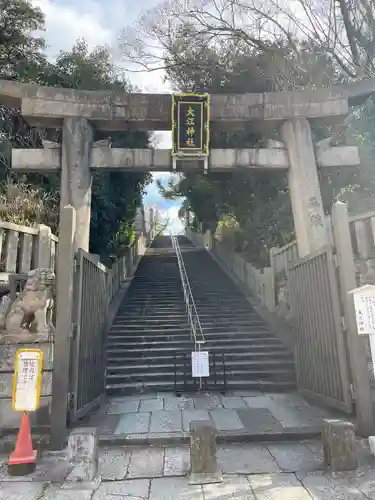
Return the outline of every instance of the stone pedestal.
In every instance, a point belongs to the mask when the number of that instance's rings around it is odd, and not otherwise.
[[[190,473],[189,484],[204,484],[222,482],[222,475],[218,468],[216,453],[216,430],[211,421],[192,421],[190,424]]]
[[[324,427],[322,433],[322,440],[324,452],[324,459],[325,467],[333,472],[353,470],[357,469],[356,439],[354,426],[352,423],[338,420],[324,420]]]
[[[325,227],[324,214],[318,177],[314,150],[310,126],[308,120],[304,118],[297,118],[284,123],[281,130],[283,140],[288,152],[290,164],[288,179],[297,244],[300,258],[317,250],[328,243],[327,233]]]
[[[92,144],[92,128],[87,119],[79,118],[65,118],[63,126],[62,151],[61,166],[61,192],[60,209],[68,205],[73,206],[76,211],[76,232],[74,242],[74,250],[81,248],[88,252],[89,250],[89,242],[91,211],[91,186],[92,180],[90,170],[90,164]]]

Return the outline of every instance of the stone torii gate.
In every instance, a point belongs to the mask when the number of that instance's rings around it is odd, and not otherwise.
[[[91,210],[91,169],[167,171],[172,169],[171,151],[166,150],[110,148],[101,141],[93,142],[93,130],[115,131],[154,130],[171,130],[171,96],[167,94],[133,94],[98,91],[82,91],[4,81],[0,81],[0,104],[20,108],[23,116],[31,126],[62,129],[62,145],[44,141],[44,149],[15,149],[12,153],[12,169],[20,171],[61,171],[61,206],[72,205],[77,213],[75,249],[81,248],[88,251]],[[268,149],[210,150],[209,168],[218,171],[233,170],[241,168],[263,170],[288,170],[288,179],[299,254],[301,258],[328,243],[317,171],[317,167],[324,168],[359,165],[357,147],[331,147],[324,141],[314,147],[310,126],[311,122],[337,123],[347,115],[350,105],[358,104],[375,92],[375,80],[366,80],[358,84],[306,91],[231,95],[213,95],[211,101],[211,130],[226,132],[250,127],[265,133],[280,126],[282,142],[270,141]],[[200,167],[200,161],[179,161],[182,170]]]

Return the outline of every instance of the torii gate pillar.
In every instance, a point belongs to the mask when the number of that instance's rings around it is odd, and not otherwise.
[[[75,118],[65,118],[63,123],[61,169],[60,214],[64,206],[70,205],[73,206],[76,212],[76,229],[74,241],[74,250],[77,251],[79,247],[88,252],[89,250],[90,220],[91,218],[91,192],[92,180],[90,168],[93,132],[90,123],[84,118],[77,117]]]
[[[322,200],[310,125],[306,118],[296,118],[285,122],[281,129],[282,137],[288,152],[290,164],[288,175],[288,181],[299,256],[301,258],[315,251],[328,244],[328,238],[325,223]]]

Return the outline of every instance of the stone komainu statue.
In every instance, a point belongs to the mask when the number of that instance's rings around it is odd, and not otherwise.
[[[55,291],[55,273],[50,269],[39,268],[28,272],[28,277],[24,288],[13,301],[8,294],[1,299],[0,310],[0,337],[4,342],[21,343],[46,342],[52,340],[55,330],[52,320]]]

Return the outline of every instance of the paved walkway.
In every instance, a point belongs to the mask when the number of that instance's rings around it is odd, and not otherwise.
[[[165,443],[169,441],[183,442],[187,440],[190,420],[212,420],[220,437],[249,437],[259,440],[266,439],[271,434],[277,434],[282,438],[294,433],[298,437],[309,437],[320,432],[321,426],[321,418],[333,416],[328,412],[310,406],[297,394],[267,394],[256,392],[241,392],[235,391],[224,396],[209,394],[176,396],[172,393],[112,398],[95,414],[85,424],[98,427],[102,441],[123,440],[128,443],[139,444],[143,442],[152,444],[159,440]]]
[[[6,472],[6,456],[0,464],[0,500],[230,500],[364,500],[375,499],[375,461],[364,442],[358,442],[359,469],[352,473],[329,474],[323,471],[323,454],[319,440],[296,443],[253,444],[237,444],[218,447],[219,464],[224,474],[223,483],[201,486],[189,485],[186,475],[189,463],[188,448],[183,446],[171,448],[145,447],[118,447],[101,449],[99,466],[102,479],[100,484],[73,484],[68,480],[75,471],[69,472],[64,454],[47,454],[39,461],[37,470],[33,475],[22,478],[9,477]]]

